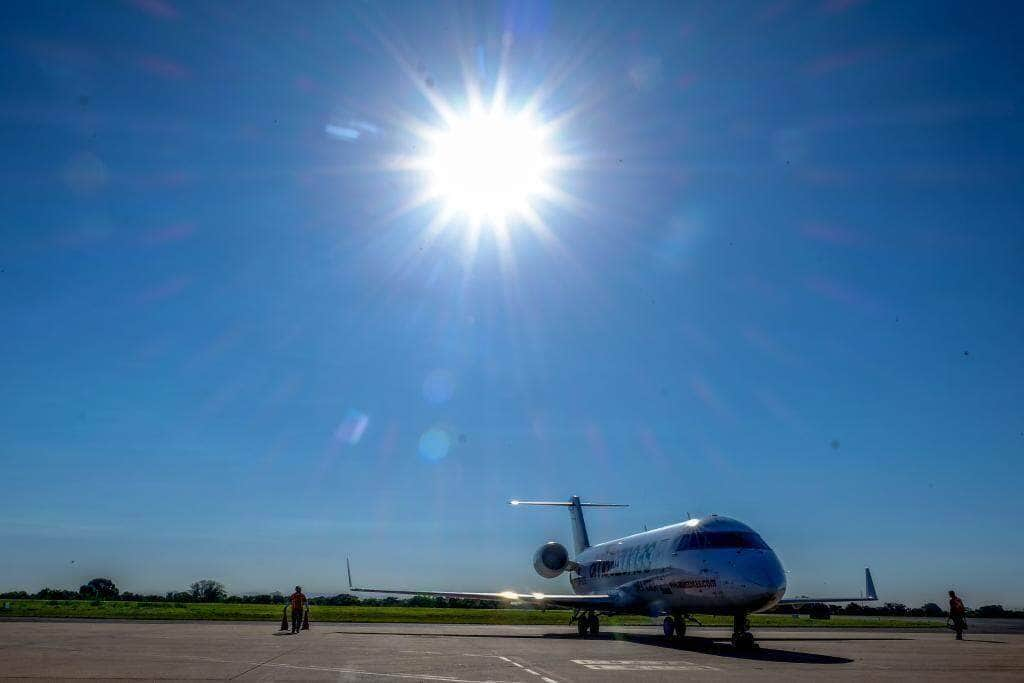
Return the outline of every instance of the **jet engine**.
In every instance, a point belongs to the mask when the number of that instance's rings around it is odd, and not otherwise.
[[[538,574],[546,578],[555,578],[575,564],[570,561],[567,549],[561,544],[554,541],[549,541],[543,545],[535,552],[533,560],[534,567]]]

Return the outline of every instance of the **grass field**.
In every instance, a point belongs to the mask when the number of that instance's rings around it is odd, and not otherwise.
[[[97,618],[172,620],[197,620],[280,621],[282,614],[282,605],[215,603],[123,602],[56,600],[10,600],[8,609],[0,609],[0,617]],[[310,616],[313,621],[327,622],[427,623],[525,625],[568,625],[570,612],[562,610],[481,609],[348,606],[311,606]],[[875,628],[920,628],[943,627],[945,622],[879,617],[834,617],[829,620],[796,619],[787,615],[751,615],[752,626]],[[654,620],[638,616],[617,616],[602,620],[608,624],[628,625],[651,624]],[[703,625],[731,625],[729,617],[698,616]]]

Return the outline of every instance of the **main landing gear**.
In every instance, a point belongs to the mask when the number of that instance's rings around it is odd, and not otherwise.
[[[588,633],[591,635],[598,635],[600,631],[600,624],[598,615],[594,612],[590,611],[575,615],[575,619],[578,627],[578,632],[581,637],[586,637]]]
[[[685,637],[686,631],[686,623],[685,616],[679,612],[673,612],[670,616],[666,616],[663,622],[663,632],[666,638],[672,638],[674,634],[680,638]]]
[[[738,614],[734,616],[733,632],[731,640],[736,649],[749,651],[757,648],[753,634],[749,631],[750,625],[749,620],[745,614]]]

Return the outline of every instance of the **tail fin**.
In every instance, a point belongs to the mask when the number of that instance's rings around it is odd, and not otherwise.
[[[865,586],[866,598],[872,600],[877,600],[877,594],[870,570],[870,568],[865,568]]]
[[[509,503],[514,506],[526,505],[539,506],[554,506],[569,507],[575,550],[577,555],[591,546],[582,510],[583,507],[613,508],[628,507],[628,505],[622,504],[594,503],[581,503],[579,496],[572,496],[568,502],[548,501],[530,501],[510,500]]]

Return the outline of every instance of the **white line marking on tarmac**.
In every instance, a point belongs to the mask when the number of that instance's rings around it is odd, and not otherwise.
[[[448,683],[521,683],[517,681],[466,679],[430,674],[390,673],[341,668],[275,663],[272,660],[295,652],[299,647],[285,651],[264,662],[229,659],[183,654],[168,654],[156,652],[139,652],[133,653],[138,656],[177,661],[202,661],[216,663],[250,665],[250,668],[232,676],[233,678],[250,673],[264,667],[272,667],[316,671],[325,671],[358,675],[410,679],[441,681]],[[554,680],[543,676],[504,656],[463,653],[463,656],[492,657],[503,660],[542,678],[545,683],[559,683]],[[64,646],[28,643],[27,646],[42,649],[51,649],[83,655],[87,653]],[[407,650],[400,652],[443,655],[447,653]],[[93,656],[110,654],[111,651],[101,652],[94,651],[87,654]]]
[[[517,667],[521,668],[526,672],[532,675],[540,677],[545,683],[558,683],[558,682],[535,671],[505,656],[498,656],[498,658],[510,663]]]
[[[325,671],[361,675],[410,679],[442,681],[450,683],[518,683],[513,681],[483,680],[475,680],[428,674],[384,673],[342,668],[323,667],[304,665],[295,665],[279,663],[262,664],[263,667],[275,667],[305,670]]]
[[[429,674],[409,674],[376,672],[352,669],[324,667],[267,662],[260,662],[226,659],[193,655],[169,655],[161,653],[145,652],[138,652],[133,654],[152,658],[193,661],[202,661],[227,664],[254,665],[239,674],[235,674],[232,678],[249,673],[264,667],[274,667],[318,671],[326,671],[359,675],[410,679],[443,681],[447,683],[520,683],[515,681],[465,679]],[[37,647],[69,651],[67,647],[42,645]],[[295,650],[289,650],[276,656],[272,659],[289,654]],[[93,655],[110,653],[88,653]]]
[[[488,654],[466,653],[461,653],[461,656],[491,658],[497,658],[513,665],[533,675],[540,677],[544,683],[559,683],[556,680],[530,669],[506,656]],[[438,655],[444,655],[447,653],[442,653],[426,651],[402,650],[399,652]]]
[[[599,660],[582,659],[570,661],[593,670],[628,671],[655,671],[660,670],[689,671],[720,671],[721,669],[707,665],[701,665],[685,660]]]

